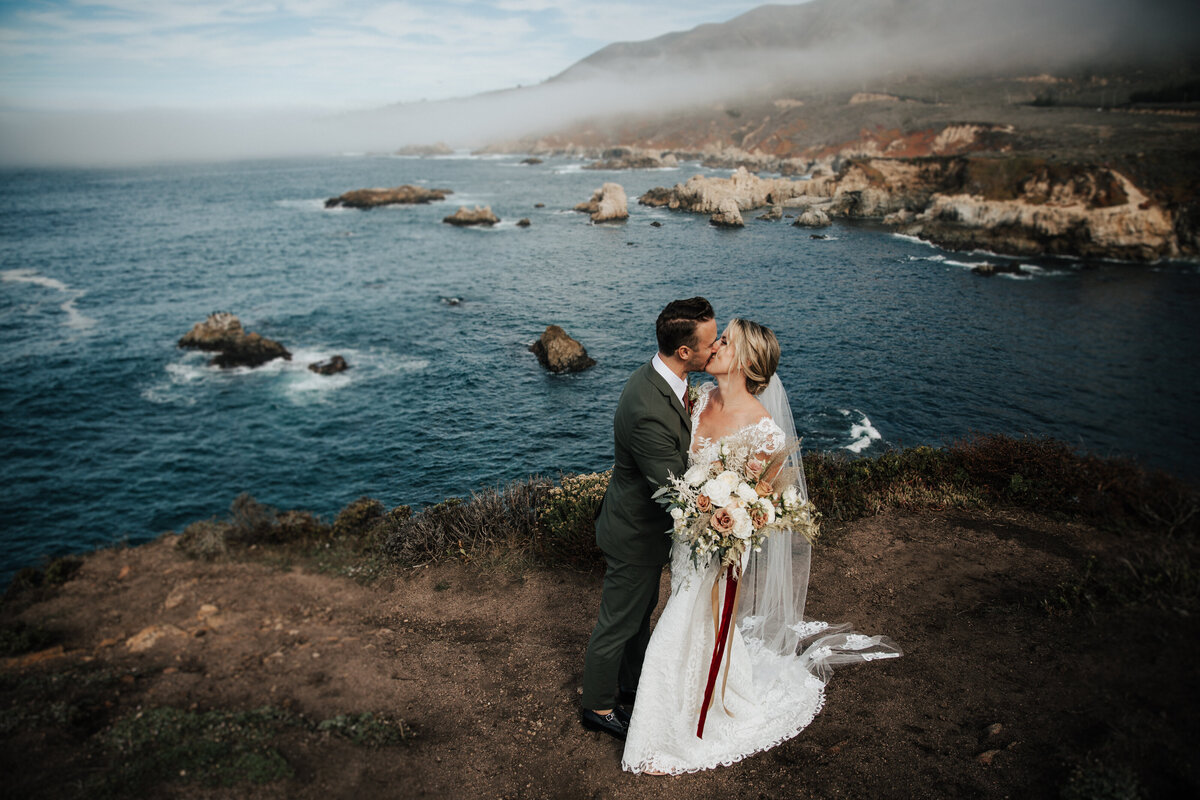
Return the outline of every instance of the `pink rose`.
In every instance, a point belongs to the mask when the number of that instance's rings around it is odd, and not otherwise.
[[[765,466],[765,463],[759,459],[752,458],[747,461],[746,466],[747,473],[749,477],[757,478],[761,473]]]
[[[733,516],[728,508],[722,508],[715,512],[711,518],[710,523],[713,529],[721,533],[726,533],[732,530],[734,523]]]
[[[706,513],[712,510],[712,501],[707,495],[701,494],[696,497],[696,504],[697,510],[701,513]]]
[[[749,509],[749,514],[751,522],[755,529],[758,529],[767,523],[768,517],[767,513],[756,506]]]
[[[756,494],[760,497],[769,497],[773,492],[773,488],[770,482],[763,480],[759,480],[755,487]]]

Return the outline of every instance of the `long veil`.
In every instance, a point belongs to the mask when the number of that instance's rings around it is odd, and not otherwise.
[[[752,554],[740,580],[741,600],[739,604],[738,623],[747,646],[753,649],[761,648],[782,658],[772,661],[781,669],[788,669],[795,655],[811,673],[826,681],[833,666],[852,662],[900,656],[900,650],[888,638],[854,633],[848,625],[805,620],[805,603],[811,563],[811,543],[803,536],[786,530],[776,532],[767,538],[760,552]],[[776,373],[758,398],[791,444],[798,439],[788,396]],[[797,447],[788,458],[785,468],[795,468],[797,485],[802,499],[809,500],[804,476],[801,450]],[[766,681],[777,676],[761,675]]]

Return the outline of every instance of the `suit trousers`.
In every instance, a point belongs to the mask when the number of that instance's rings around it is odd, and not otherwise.
[[[598,620],[590,639],[584,665],[582,708],[595,710],[612,708],[615,704],[619,685],[632,690],[637,687],[646,650],[650,637],[650,619],[657,604],[663,565],[640,565],[627,563],[605,555],[607,566],[604,578]]]

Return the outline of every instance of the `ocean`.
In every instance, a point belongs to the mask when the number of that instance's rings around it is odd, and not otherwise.
[[[772,326],[783,345],[781,368],[805,448],[868,456],[894,446],[944,443],[976,431],[1056,437],[1093,453],[1128,456],[1197,480],[1200,272],[1194,264],[1143,265],[1024,259],[1027,276],[979,277],[969,267],[996,256],[952,253],[866,223],[839,222],[818,232],[747,216],[744,230],[717,230],[702,216],[637,206],[638,194],[700,174],[729,175],[688,163],[674,170],[589,171],[570,158],[523,166],[520,157],[460,155],[434,158],[351,155],[322,158],[124,168],[7,170],[0,177],[0,474],[6,500],[0,513],[0,579],[50,556],[124,541],[135,543],[224,512],[242,491],[278,508],[306,508],[326,517],[361,495],[418,506],[534,474],[603,470],[612,463],[611,414],[626,376],[654,352],[654,317],[671,298],[704,295],[723,322],[738,315]],[[218,309],[237,313],[246,328],[284,343],[295,355],[253,370],[209,368],[206,354],[176,349],[178,337]],[[324,209],[324,199],[353,189],[408,183],[454,190],[445,203],[368,210]],[[548,324],[558,324],[583,343],[598,366],[577,375],[551,375],[527,349]],[[572,209],[606,181],[621,182],[631,200],[628,223],[596,225]],[[503,221],[493,229],[460,229],[440,222],[460,205],[489,204]],[[306,365],[342,354],[352,369],[335,376],[316,376]]]

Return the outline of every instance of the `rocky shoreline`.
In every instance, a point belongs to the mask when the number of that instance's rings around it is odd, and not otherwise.
[[[707,168],[735,170],[732,189],[698,177],[644,193],[638,202],[715,215],[714,224],[740,228],[745,212],[787,204],[817,210],[831,218],[875,220],[895,230],[952,250],[982,250],[1015,257],[1054,256],[1147,263],[1200,260],[1200,153],[1193,143],[1200,132],[1200,109],[1037,107],[1027,95],[1044,77],[1000,80],[972,87],[975,97],[961,91],[962,107],[937,100],[940,83],[922,88],[931,98],[878,92],[747,100],[744,108],[723,104],[676,113],[593,121],[553,133],[492,145],[483,151],[582,159],[590,170],[671,169],[693,161]],[[1091,85],[1077,84],[1082,98]],[[1109,79],[1093,76],[1096,87]]]

